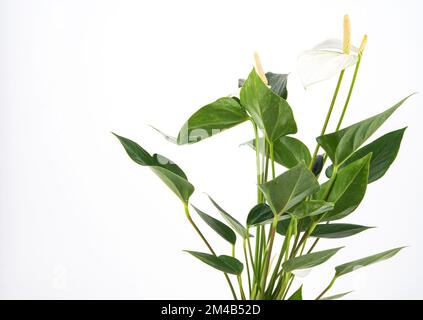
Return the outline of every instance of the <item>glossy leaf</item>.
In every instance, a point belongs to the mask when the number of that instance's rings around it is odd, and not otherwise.
[[[397,156],[406,127],[386,134],[358,150],[341,165],[340,170],[347,165],[361,158],[370,153],[372,153],[372,157],[370,162],[368,183],[374,182],[383,176],[387,171]],[[332,174],[333,166],[329,166],[326,171],[326,174],[329,178]]]
[[[333,239],[336,238],[343,238],[348,237],[369,229],[374,227],[368,227],[359,225],[351,224],[318,224],[315,228],[310,236],[313,237]]]
[[[356,270],[363,267],[388,259],[392,257],[397,254],[400,250],[405,247],[400,247],[398,248],[392,249],[384,252],[373,255],[357,260],[353,261],[340,265],[335,268],[336,273],[335,276],[338,277],[346,274]]]
[[[219,133],[224,130],[237,125],[249,119],[249,116],[241,106],[237,100],[231,97],[226,97],[216,100],[216,101],[201,108],[191,116],[181,129],[176,140],[178,144],[192,144]]]
[[[251,209],[248,215],[247,220],[247,225],[250,226],[258,225],[263,223],[267,221],[272,221],[274,215],[271,209],[267,204],[263,203],[259,203]]]
[[[294,217],[298,219],[303,219],[303,218],[321,214],[328,211],[333,210],[334,204],[319,200],[305,200],[300,203],[287,211],[285,215],[280,215],[278,218],[279,221],[290,220],[291,217]],[[253,226],[260,225],[268,224],[272,223],[274,216],[273,212],[267,204],[262,203],[257,205],[251,210],[247,219],[247,225]]]
[[[324,214],[323,221],[337,220],[345,217],[355,210],[361,202],[364,197],[366,191],[371,153],[363,158],[355,161],[347,166],[341,171],[338,173],[326,201],[335,203],[334,209]],[[329,181],[322,185],[320,191],[316,194],[316,198],[319,199],[327,193],[327,188],[331,187]]]
[[[338,248],[330,249],[312,253],[292,258],[288,260],[282,264],[282,268],[287,272],[291,272],[295,270],[307,269],[322,264],[328,260],[343,247]]]
[[[275,214],[281,215],[302,201],[306,197],[314,193],[319,189],[319,185],[315,177],[308,169],[303,162],[299,163],[299,164],[270,181],[263,184],[259,185],[260,190],[262,191],[269,205]]]
[[[343,293],[337,294],[330,296],[321,298],[321,300],[336,300],[341,298],[349,294],[350,293],[354,292],[352,291],[347,291],[349,292],[345,292]]]
[[[200,252],[192,251],[186,251],[203,262],[216,269],[225,273],[237,275],[241,274],[243,270],[243,265],[240,261],[235,258],[226,255],[216,256],[209,254]]]
[[[288,169],[293,167],[302,161],[307,165],[310,163],[311,159],[310,151],[304,143],[297,139],[289,136],[283,136],[273,141],[274,149],[274,158],[275,162],[280,164]],[[259,138],[259,150],[262,155],[264,147],[264,138]],[[251,140],[245,143],[245,144],[249,146],[255,150],[255,140]]]
[[[246,228],[237,220],[228,213],[223,209],[209,196],[209,198],[212,203],[217,209],[222,216],[228,223],[242,238],[246,238],[248,235]]]
[[[329,211],[333,209],[334,207],[334,203],[327,202],[322,200],[305,200],[293,208],[288,211],[288,214],[292,217],[299,219],[312,216],[321,214]]]
[[[271,142],[285,135],[297,133],[297,128],[292,111],[286,100],[279,96],[264,84],[253,68],[248,78],[243,85],[240,92],[240,98],[242,106],[247,110],[258,126],[265,134]]]
[[[233,245],[236,243],[236,235],[233,230],[223,223],[200,210],[199,209],[192,205],[192,206],[205,223],[208,225],[217,233],[223,238],[227,241]]]
[[[151,155],[135,142],[131,140],[118,135],[114,134],[119,140],[129,156],[133,161],[140,165],[149,167],[184,203],[188,203],[189,198],[194,191],[194,187],[189,183],[185,174],[177,165],[165,157],[157,154]]]
[[[284,236],[287,234],[289,225],[291,221],[290,217],[289,219],[285,219],[279,220],[279,221],[276,228],[276,232],[281,235]],[[297,226],[297,231],[299,232],[303,232],[309,227],[311,223],[311,219],[309,218],[305,218],[298,221]]]
[[[381,113],[336,132],[324,135],[317,138],[318,142],[327,153],[330,158],[335,165],[339,165],[357,150],[381,125],[411,96],[408,96],[396,104],[392,107]]]
[[[297,291],[292,294],[288,300],[303,300],[302,295],[302,284]]]
[[[265,74],[268,81],[268,83],[270,87],[275,93],[281,97],[286,100],[288,95],[287,86],[288,74],[280,74],[269,72]],[[238,85],[240,88],[244,84],[245,80],[246,79],[239,79],[238,81]]]

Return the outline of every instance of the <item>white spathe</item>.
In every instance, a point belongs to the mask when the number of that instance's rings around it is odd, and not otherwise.
[[[313,84],[329,79],[343,70],[355,64],[357,61],[359,51],[357,47],[351,46],[350,50],[351,50],[350,54],[344,54],[342,51],[342,41],[338,39],[329,39],[320,43],[310,50],[304,52],[299,55],[297,63],[297,71],[305,89],[306,88]]]

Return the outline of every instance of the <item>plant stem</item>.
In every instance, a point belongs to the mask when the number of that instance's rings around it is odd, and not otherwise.
[[[262,296],[264,296],[266,286],[267,278],[269,267],[272,251],[275,235],[277,223],[278,223],[278,215],[276,214],[275,213],[274,218],[271,227],[269,236],[269,240],[268,244],[264,253],[264,263],[263,272],[261,276],[261,280]]]
[[[255,124],[254,120],[251,120],[253,126],[255,137],[256,160],[256,166],[257,186],[257,202],[260,203],[261,201],[261,192],[259,188],[259,186],[261,182],[260,163],[259,144],[259,138],[257,125]]]
[[[342,70],[339,76],[338,80],[333,96],[330,106],[328,110],[324,124],[321,131],[320,135],[324,135],[325,133],[333,110],[340,87],[345,72],[345,68],[344,70]],[[309,166],[309,169],[311,169],[314,163],[318,153],[320,146],[321,145],[317,144],[313,154],[313,156]]]
[[[206,245],[210,251],[214,256],[217,256],[215,252],[209,243],[199,229],[192,219],[189,211],[188,204],[184,202],[184,208],[186,216],[188,220],[192,226]],[[237,297],[233,286],[227,274],[225,272],[224,275],[227,281],[232,293],[234,299],[237,300]]]
[[[316,300],[320,300],[322,298],[324,294],[328,292],[335,282],[337,278],[338,277],[334,276],[329,284],[320,294],[316,299]]]
[[[245,238],[243,241],[243,248],[245,260],[247,272],[248,284],[249,294],[251,297],[251,281],[250,270],[246,246],[247,246],[246,242],[247,242]],[[248,232],[247,233],[248,235]]]
[[[242,279],[241,275],[237,275],[237,278],[240,292],[241,298],[242,300],[246,300],[246,297],[244,292],[242,283]],[[235,258],[235,244],[233,244],[232,247],[232,257]]]
[[[271,160],[272,174],[272,179],[276,178],[275,177],[275,169],[274,152],[274,147],[273,142],[269,142],[270,156]]]

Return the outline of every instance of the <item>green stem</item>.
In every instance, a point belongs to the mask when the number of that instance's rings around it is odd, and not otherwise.
[[[261,201],[261,192],[259,188],[259,186],[261,182],[260,163],[259,144],[259,139],[258,130],[257,126],[253,120],[251,120],[253,126],[255,137],[256,160],[256,167],[257,187],[257,200],[259,204]]]
[[[263,272],[261,276],[262,281],[261,279],[262,296],[264,297],[267,279],[269,268],[273,245],[276,231],[276,227],[278,222],[278,215],[276,214],[275,213],[274,218],[271,227],[269,237],[269,242],[264,253],[264,261]]]
[[[239,275],[237,275],[237,278],[240,292],[241,298],[242,300],[246,300],[245,291],[244,293],[242,282],[242,277]],[[235,258],[235,244],[233,244],[232,247],[232,257]]]
[[[243,241],[243,248],[245,261],[246,265],[247,272],[248,284],[249,294],[251,297],[251,279],[249,263],[248,259],[247,250],[246,246],[247,246],[246,242],[247,242],[245,238]]]
[[[326,131],[329,122],[336,100],[345,71],[345,70],[346,69],[342,70],[339,76],[338,80],[333,96],[330,106],[328,110],[324,124],[322,128],[321,133],[320,135],[324,135]],[[311,169],[314,163],[318,153],[320,146],[321,145],[317,144],[313,154],[313,156],[309,166],[309,169]]]
[[[329,284],[320,294],[316,299],[316,300],[320,300],[322,298],[324,294],[328,292],[335,282],[337,278],[338,277],[334,276]]]
[[[271,160],[272,174],[272,179],[276,178],[275,177],[275,169],[274,152],[274,147],[273,142],[269,142],[270,156]]]
[[[188,204],[184,202],[184,208],[186,216],[188,220],[192,226],[206,245],[210,251],[215,257],[217,255],[209,243],[199,229],[192,219],[189,211]],[[237,297],[233,286],[227,274],[225,272],[224,275],[227,281],[231,291],[234,299],[237,300]]]

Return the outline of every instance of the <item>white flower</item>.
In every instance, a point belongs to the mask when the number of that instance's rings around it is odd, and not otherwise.
[[[343,53],[343,44],[341,40],[337,39],[329,39],[317,45],[312,49],[304,52],[298,57],[297,70],[304,87],[306,88],[311,85],[321,81],[329,79],[343,70],[353,65],[357,62],[359,49],[353,46],[350,47],[350,54]]]
[[[339,73],[350,66],[355,65],[358,59],[359,49],[350,44],[351,30],[349,18],[347,14],[344,18],[344,36],[343,41],[336,39],[330,39],[320,43],[310,50],[305,51],[298,57],[297,70],[300,78],[305,88],[320,81],[326,80]]]

